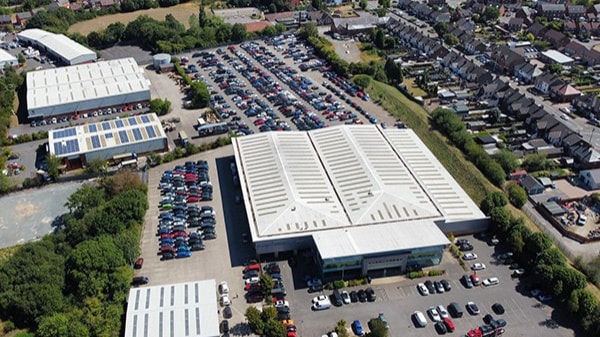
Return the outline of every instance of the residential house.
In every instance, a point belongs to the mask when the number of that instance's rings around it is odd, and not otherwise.
[[[542,39],[548,29],[543,25],[539,23],[535,22],[528,28],[527,33],[531,33],[536,39]]]
[[[478,84],[479,86],[492,82],[494,79],[493,75],[490,72],[483,68],[479,66],[475,65],[475,67],[473,68],[469,77],[469,80]]]
[[[520,8],[516,11],[515,16],[517,18],[523,19],[524,20],[524,24],[528,26],[532,25],[535,21],[535,18],[538,12],[534,9],[526,6]]]
[[[72,4],[71,2],[70,9],[73,11],[78,11],[84,9],[83,3],[73,2]]]
[[[466,42],[463,46],[463,48],[466,52],[468,54],[473,55],[477,55],[486,52],[487,48],[486,44],[482,41],[478,39],[474,39],[472,38]]]
[[[581,18],[585,19],[586,9],[583,5],[567,5],[566,15],[572,20],[576,21],[580,19]]]
[[[498,93],[505,91],[509,88],[508,84],[499,78],[497,78],[491,82],[480,87],[475,96],[479,102],[480,101],[488,100],[493,98],[497,98]]]
[[[544,35],[544,40],[545,40],[552,44],[552,45],[555,49],[559,49],[567,45],[570,41],[569,37],[568,37],[564,34],[553,29],[549,29]]]
[[[439,7],[445,7],[446,5],[446,0],[427,0],[427,4],[432,7],[436,6]]]
[[[532,83],[535,78],[543,73],[543,71],[535,65],[528,62],[522,64],[515,67],[514,75],[520,80],[528,84]]]
[[[454,24],[455,27],[461,27],[461,29],[467,32],[473,33],[475,28],[475,24],[471,19],[470,17],[466,18],[461,18],[457,20]]]
[[[600,99],[595,95],[590,94],[586,94],[575,98],[572,102],[572,105],[578,109],[579,111],[583,112],[587,115],[598,116],[600,115]]]
[[[588,169],[600,167],[600,153],[590,145],[584,142],[584,144],[574,147],[570,149],[570,154],[575,160],[578,164],[579,167]]]
[[[564,82],[563,84],[554,86],[550,88],[550,95],[555,101],[562,102],[569,102],[577,97],[581,96],[581,92],[569,84]]]
[[[318,11],[310,11],[309,13],[309,17],[311,21],[315,23],[319,26],[324,26],[331,25],[332,21],[332,17],[325,12],[320,10]]]
[[[580,171],[578,177],[580,182],[589,190],[595,190],[600,189],[600,169],[593,169],[591,170],[584,170]]]
[[[445,11],[434,11],[430,16],[430,20],[433,24],[440,23],[450,23],[451,21],[451,15],[449,12]]]
[[[569,20],[563,20],[564,26],[563,30],[564,32],[573,34],[577,32],[578,30],[578,26],[576,22]]]
[[[446,55],[444,56],[440,62],[444,67],[450,67],[450,66],[459,56],[456,52],[452,51],[451,51]]]
[[[594,66],[600,64],[600,52],[594,49],[592,49],[586,51],[583,56],[583,60],[587,66]]]
[[[472,12],[470,9],[465,9],[458,7],[457,9],[453,11],[452,16],[452,20],[456,22],[457,21],[463,18],[471,19],[473,13]]]
[[[597,16],[600,15],[600,4],[596,4],[594,5],[590,8],[590,12],[591,12]]]
[[[11,15],[7,14],[8,15],[0,15],[0,27],[5,27],[11,25],[12,23]]]
[[[554,87],[558,85],[562,85],[564,82],[560,78],[553,74],[549,73],[545,73],[539,76],[535,80],[535,89],[547,96],[550,92],[550,88]]]
[[[32,15],[32,13],[28,11],[24,12],[21,12],[16,14],[16,25],[21,27],[25,26],[28,20],[31,19]]]
[[[541,3],[538,7],[538,15],[542,16],[549,20],[558,19],[563,19],[566,13],[565,4],[559,4]]]
[[[563,51],[565,54],[574,58],[579,57],[577,58],[582,58],[585,53],[588,49],[583,45],[575,40],[571,40],[563,49]]]
[[[516,17],[514,17],[510,19],[507,26],[508,31],[513,32],[519,32],[522,30],[524,22],[524,19]]]
[[[115,0],[100,0],[100,7],[102,8],[106,8],[111,7],[115,5]]]
[[[540,194],[544,192],[544,188],[542,184],[537,181],[536,179],[529,175],[526,175],[521,181],[521,186],[525,189],[529,196],[530,195],[535,195]]]
[[[400,9],[404,10],[408,9],[410,4],[414,1],[410,0],[398,0],[398,5],[397,5]]]
[[[484,3],[481,3],[477,2],[479,3],[474,3],[471,8],[472,13],[481,15],[482,14],[485,12],[486,6]]]
[[[332,33],[337,33],[344,36],[355,35],[362,33],[367,33],[371,32],[373,28],[384,26],[386,25],[390,18],[385,16],[383,17],[379,17],[363,10],[358,17],[342,18],[333,18],[331,25],[331,29]],[[270,21],[267,15],[264,16]]]
[[[514,67],[525,62],[525,58],[507,46],[503,45],[498,47],[491,51],[490,55],[490,59],[493,65],[495,70],[504,73],[514,74]]]

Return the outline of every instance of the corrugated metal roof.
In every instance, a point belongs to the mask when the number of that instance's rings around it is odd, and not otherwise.
[[[96,53],[88,48],[78,43],[62,34],[56,34],[35,28],[36,29],[28,29],[21,32],[16,36],[23,39],[33,40],[67,60],[72,61],[82,56],[88,56],[93,59],[96,59]]]
[[[129,293],[126,318],[125,337],[177,337],[181,336],[208,337],[219,336],[219,322],[216,289],[216,283],[213,279],[194,282],[136,288],[132,288]]]
[[[27,73],[27,98],[28,110],[107,97],[114,95],[149,91],[149,82],[144,75],[142,70],[133,58],[124,58],[115,60],[42,70]]]

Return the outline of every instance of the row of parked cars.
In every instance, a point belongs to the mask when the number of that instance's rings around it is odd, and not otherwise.
[[[205,250],[204,240],[216,239],[216,222],[214,209],[210,206],[195,204],[201,200],[212,200],[212,188],[208,173],[209,168],[207,162],[201,159],[197,162],[187,162],[182,166],[177,166],[172,170],[164,171],[159,184],[163,198],[159,204],[162,211],[158,217],[157,233],[159,244],[159,254],[162,260],[169,260],[175,258],[183,258],[190,257],[193,251]],[[195,232],[188,232],[188,228],[197,228]]]
[[[434,326],[435,330],[440,334],[450,333],[455,331],[455,326],[451,318],[457,319],[463,317],[464,312],[461,306],[456,302],[452,302],[446,307],[442,305],[428,307],[426,312]],[[507,324],[506,320],[501,318],[495,319],[491,314],[487,314],[482,318],[485,324],[477,329],[485,331],[493,331],[494,333],[503,332],[504,328]],[[423,327],[427,326],[428,322],[425,315],[420,311],[416,311],[410,316],[416,327]],[[479,315],[481,312],[478,306],[473,302],[467,302],[465,308],[468,313],[474,316]],[[505,310],[501,303],[496,303],[491,306],[493,312],[499,315],[504,314]]]

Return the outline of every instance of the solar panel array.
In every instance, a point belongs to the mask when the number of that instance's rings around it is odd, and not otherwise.
[[[53,131],[53,137],[56,139],[64,138],[74,136],[76,135],[76,129],[74,128],[68,128],[66,129]]]
[[[142,140],[143,138],[142,134],[139,128],[134,128],[133,130],[132,128],[132,132],[134,136],[134,138],[137,142],[138,141]]]
[[[122,130],[124,131],[119,131],[119,136],[121,143],[128,143],[129,141],[129,139],[127,135],[126,131]]]
[[[149,138],[155,138],[156,136],[155,130],[154,130],[152,126],[147,126],[145,127]]]
[[[79,144],[77,139],[71,139],[73,140],[68,140],[54,143],[54,149],[55,155],[63,155],[71,153],[75,153],[79,152]]]
[[[99,148],[101,145],[100,141],[99,136],[95,135],[91,137],[91,139],[92,145],[94,149]]]

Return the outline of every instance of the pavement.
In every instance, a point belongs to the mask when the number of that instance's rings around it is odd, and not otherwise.
[[[79,188],[83,184],[80,182],[67,182],[65,183],[48,185],[37,189],[31,189],[10,194],[2,197],[0,205],[0,248],[8,247],[38,239],[47,234],[53,232],[55,225],[55,219],[68,211],[64,206],[69,196]]]

